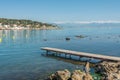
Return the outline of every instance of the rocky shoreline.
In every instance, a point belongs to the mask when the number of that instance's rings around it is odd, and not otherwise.
[[[100,63],[95,66],[95,68],[96,72],[101,74],[102,75],[102,79],[100,80],[120,80],[120,62],[112,62],[104,61]]]
[[[15,30],[28,29],[41,29],[41,30],[45,29],[49,30],[47,29],[59,29],[59,28],[56,24],[44,23],[37,21],[28,20],[24,19],[10,19],[4,18],[0,18],[0,30]]]
[[[91,75],[90,73],[90,69],[89,62],[86,62],[84,71],[79,70],[75,70],[72,72],[70,72],[70,71],[66,69],[61,71],[58,71],[53,74],[52,74],[46,79],[44,80],[120,80],[120,62],[112,62],[105,61],[95,64],[95,68],[94,66],[96,73],[97,73],[101,75],[101,77],[100,78],[96,78]]]

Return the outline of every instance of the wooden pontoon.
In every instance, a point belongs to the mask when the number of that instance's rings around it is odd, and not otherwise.
[[[65,56],[68,55],[71,57],[71,55],[78,56],[81,58],[82,57],[91,58],[103,60],[110,61],[118,61],[116,62],[120,61],[120,57],[110,56],[105,55],[95,54],[90,53],[80,52],[69,50],[62,49],[54,48],[46,47],[42,47],[41,50],[45,50],[47,55],[49,51],[50,52],[55,52],[55,53],[60,55],[61,54],[65,54]]]

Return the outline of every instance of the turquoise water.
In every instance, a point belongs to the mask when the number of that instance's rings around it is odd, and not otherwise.
[[[44,56],[40,55],[45,53],[45,52],[40,50],[40,47],[46,47],[46,46],[50,47],[54,47],[58,48],[67,49],[85,52],[89,52],[97,54],[97,53],[102,54],[108,55],[119,56],[120,57],[120,32],[120,27],[114,27],[116,26],[110,27],[106,26],[108,27],[69,27],[59,30],[1,30],[0,33],[0,80],[42,80],[50,74],[58,70],[66,69],[66,68],[70,70],[79,69],[77,68],[82,69],[83,67],[82,65],[74,64],[68,61],[64,61],[62,60]],[[87,36],[86,38],[82,38],[82,39],[74,37],[77,35],[83,35]],[[70,41],[66,41],[65,39],[66,37],[70,37],[71,39]]]

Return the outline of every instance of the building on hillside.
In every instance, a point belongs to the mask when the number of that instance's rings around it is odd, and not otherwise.
[[[7,29],[8,27],[9,29],[10,25],[3,25],[3,27]]]

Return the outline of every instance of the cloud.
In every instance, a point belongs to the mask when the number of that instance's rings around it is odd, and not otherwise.
[[[120,23],[120,21],[115,21],[111,20],[103,21],[105,20],[101,21],[58,21],[53,23],[60,24],[72,23],[75,24],[88,24],[97,23],[101,24],[108,23]]]

